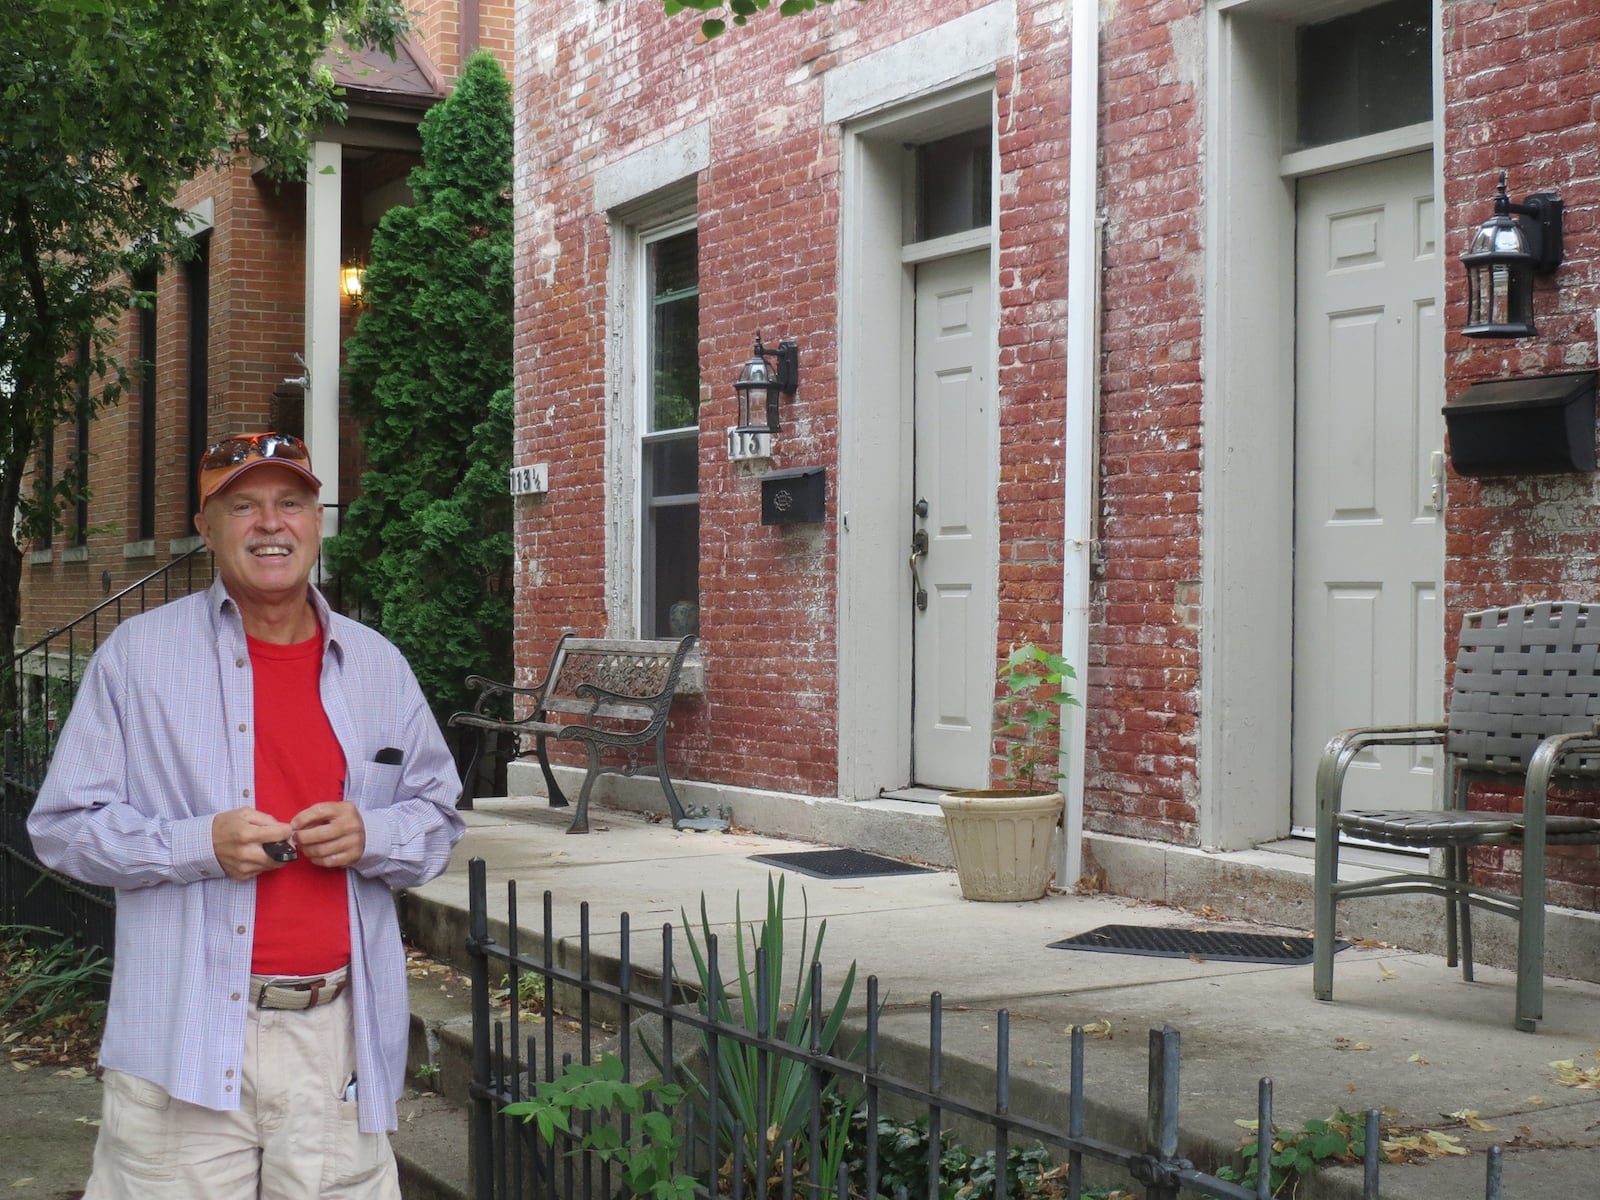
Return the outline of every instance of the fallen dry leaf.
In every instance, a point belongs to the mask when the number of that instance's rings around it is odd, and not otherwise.
[[[1419,1053],[1414,1053],[1408,1057],[1407,1062],[1422,1065],[1428,1065],[1428,1061],[1424,1056]]]
[[[1332,1044],[1334,1049],[1342,1051],[1369,1051],[1373,1049],[1372,1044],[1364,1042],[1354,1042],[1344,1037],[1335,1037]]]
[[[1463,1109],[1453,1112],[1440,1114],[1448,1119],[1459,1120],[1469,1128],[1481,1132],[1497,1132],[1497,1127],[1482,1120],[1477,1110]]]
[[[1563,1086],[1581,1089],[1600,1090],[1600,1067],[1586,1069],[1579,1067],[1573,1059],[1550,1062],[1550,1067],[1555,1071],[1557,1083]]]
[[[1397,973],[1389,969],[1381,963],[1377,964],[1379,975],[1379,981],[1383,982],[1397,977]]]
[[[1094,1022],[1082,1026],[1085,1035],[1091,1039],[1112,1040],[1114,1033],[1111,1022],[1106,1018],[1102,1018]]]
[[[1384,1139],[1381,1143],[1381,1149],[1389,1162],[1396,1163],[1449,1156],[1464,1156],[1471,1153],[1455,1138],[1437,1131],[1428,1130],[1415,1134]]]

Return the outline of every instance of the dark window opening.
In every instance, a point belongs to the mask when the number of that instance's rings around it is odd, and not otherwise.
[[[988,126],[916,146],[916,227],[914,240],[923,241],[989,226],[991,222],[992,183],[992,133]]]
[[[138,338],[139,372],[136,507],[136,540],[152,540],[155,536],[155,502],[157,387],[156,365],[157,345],[156,274],[144,271],[135,280],[135,287],[145,295],[138,310]]]
[[[187,311],[188,341],[187,368],[188,383],[187,410],[187,446],[186,465],[188,514],[191,519],[199,508],[198,481],[199,464],[208,444],[208,405],[207,378],[209,321],[210,237],[206,235],[196,239],[196,254],[185,266],[188,296]]]
[[[1324,145],[1432,120],[1432,21],[1430,0],[1392,0],[1386,3],[1325,22],[1300,27],[1295,38],[1298,75],[1298,145],[1302,148]]]

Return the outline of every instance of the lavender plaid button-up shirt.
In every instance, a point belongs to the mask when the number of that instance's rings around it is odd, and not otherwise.
[[[251,670],[242,621],[220,578],[209,589],[123,622],[100,647],[85,673],[28,826],[37,852],[45,863],[77,879],[117,889],[115,968],[100,1061],[105,1066],[152,1081],[179,1099],[217,1110],[238,1109],[255,913],[255,883],[229,880],[212,852],[211,823],[216,812],[253,803],[255,727]],[[311,593],[323,634],[322,702],[346,760],[346,794],[362,811],[366,840],[363,857],[347,872],[360,1126],[367,1133],[396,1127],[395,1103],[403,1086],[408,1024],[406,971],[392,891],[426,882],[444,869],[463,825],[454,808],[460,779],[435,721],[402,654],[376,632],[332,612],[314,588]],[[400,765],[378,764],[373,759],[386,746],[402,750]]]

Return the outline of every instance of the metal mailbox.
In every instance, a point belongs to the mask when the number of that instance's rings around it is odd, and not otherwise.
[[[1592,471],[1596,470],[1596,372],[1584,371],[1477,383],[1443,406],[1449,436],[1452,464],[1459,474],[1469,476]]]
[[[825,513],[825,468],[821,466],[769,472],[761,481],[761,524],[768,525],[823,521]]]

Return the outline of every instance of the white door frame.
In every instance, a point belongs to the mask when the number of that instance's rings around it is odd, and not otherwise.
[[[1293,100],[1291,17],[1322,19],[1369,6],[1370,0],[1214,0],[1207,6],[1207,130],[1203,362],[1207,364],[1203,401],[1202,658],[1199,746],[1199,840],[1203,846],[1236,850],[1289,833],[1292,612],[1293,494],[1294,316],[1295,176],[1418,149],[1433,149],[1435,195],[1443,196],[1442,44],[1435,38],[1433,123],[1289,156],[1283,153]],[[1434,29],[1440,28],[1440,0],[1433,0]],[[1439,245],[1452,245],[1440,229]]]
[[[911,781],[911,596],[908,560],[912,524],[913,266],[902,252],[909,142],[928,140],[994,121],[993,81],[988,77],[845,126],[841,155],[840,424],[838,595],[839,647],[839,797],[867,800]],[[998,297],[996,217],[988,229],[991,293]],[[951,238],[951,252],[973,248],[969,239]]]

